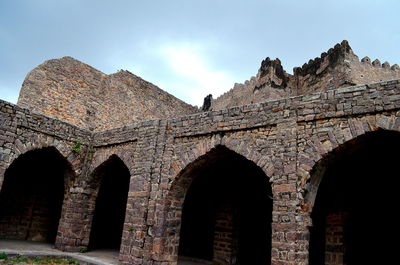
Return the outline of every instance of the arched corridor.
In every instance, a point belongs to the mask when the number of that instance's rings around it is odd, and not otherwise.
[[[270,264],[271,256],[271,237],[272,197],[271,188],[268,178],[259,167],[242,156],[222,146],[219,146],[189,166],[181,177],[189,180],[186,185],[188,186],[183,205],[179,245],[179,253],[180,261],[187,260],[194,260],[219,264]]]
[[[96,169],[93,174],[98,191],[97,195],[90,236],[89,245],[89,250],[98,249],[115,249],[119,250],[121,242],[122,232],[124,223],[127,200],[129,188],[130,176],[129,170],[120,158],[114,155]]]
[[[47,147],[45,148],[33,150],[19,156],[9,167],[6,171],[3,186],[0,195],[0,238],[7,239],[13,239],[54,243],[57,231],[63,203],[64,196],[69,186],[69,182],[73,180],[73,172],[67,160],[53,147]]]
[[[352,265],[365,264],[388,264],[397,259],[395,255],[398,244],[393,241],[394,234],[398,233],[397,214],[399,207],[398,187],[400,176],[399,165],[400,133],[381,130],[361,136],[345,144],[330,154],[314,168],[312,177],[320,182],[312,214],[313,225],[311,229],[310,254],[310,265],[317,265],[327,264],[331,265],[342,264]]]

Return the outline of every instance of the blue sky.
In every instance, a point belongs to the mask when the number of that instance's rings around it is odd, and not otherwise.
[[[237,1],[233,0],[151,0],[141,1],[115,0],[111,1],[93,0],[0,0],[0,98],[15,103],[23,80],[29,71],[46,60],[66,56],[71,56],[90,65],[107,74],[123,69],[129,70],[183,100],[194,105],[201,105],[204,97],[210,93],[215,97],[230,89],[235,82],[241,83],[255,75],[264,57],[280,58],[285,69],[291,73],[293,66],[300,66],[346,38],[359,58],[367,56],[391,63],[400,63],[400,25],[399,20],[400,0],[301,0],[258,0]]]

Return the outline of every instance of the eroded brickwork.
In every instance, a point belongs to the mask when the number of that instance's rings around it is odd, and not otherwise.
[[[343,42],[321,54],[321,56],[311,60],[300,67],[295,67],[292,74],[287,73],[283,68],[279,59],[272,60],[268,57],[262,61],[261,66],[256,76],[247,81],[243,84],[237,84],[230,90],[216,99],[212,101],[211,109],[221,109],[236,106],[301,95],[310,93],[355,85],[366,84],[387,80],[391,80],[400,78],[400,73],[399,66],[395,64],[391,66],[388,62],[382,64],[377,59],[372,62],[369,57],[365,57],[360,61],[358,57],[353,51],[347,41]]]
[[[120,260],[124,264],[174,265],[178,262],[181,218],[185,196],[197,172],[220,155],[216,150],[224,148],[247,161],[262,171],[271,189],[272,208],[268,208],[271,213],[271,246],[264,250],[270,254],[271,265],[304,265],[309,263],[309,249],[310,229],[313,225],[311,215],[325,165],[322,161],[351,141],[365,135],[383,130],[400,132],[400,80],[392,80],[367,85],[345,86],[307,94],[258,103],[166,119],[137,122],[126,126],[95,132],[79,128],[64,122],[45,116],[0,100],[0,184],[12,163],[22,154],[45,147],[54,147],[71,167],[74,177],[70,182],[66,182],[64,198],[55,246],[66,251],[78,251],[88,246],[92,221],[100,179],[98,171],[112,156],[117,156],[126,166],[130,173],[130,183],[120,250]],[[333,258],[326,260],[332,264],[340,264],[340,247],[332,247],[327,243],[327,253]],[[340,228],[333,226],[325,231],[335,244],[340,243]],[[224,258],[233,257],[233,242],[231,250],[221,248]],[[231,226],[229,214],[220,219],[225,227]],[[274,86],[290,83],[290,78],[274,81]],[[264,62],[276,69],[279,62]],[[280,69],[278,77],[285,77]],[[78,151],[75,145],[79,142],[81,146]],[[265,70],[265,77],[272,73]]]
[[[28,74],[23,83],[17,104],[43,114],[75,125],[81,128],[100,131],[123,126],[127,124],[145,120],[176,117],[193,113],[198,111],[198,109],[178,99],[154,85],[127,71],[120,71],[114,74],[107,75],[86,64],[69,57],[50,60],[45,62],[34,69]]]

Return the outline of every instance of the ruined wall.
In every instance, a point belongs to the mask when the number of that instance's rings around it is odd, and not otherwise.
[[[51,153],[53,157],[61,156],[68,168],[68,178],[58,169],[57,173],[63,183],[58,193],[59,197],[65,196],[61,215],[65,214],[69,197],[69,189],[73,187],[76,177],[81,175],[85,170],[84,164],[85,160],[84,154],[91,137],[91,133],[61,121],[50,118],[12,104],[0,100],[0,189],[2,200],[1,204],[7,208],[10,205],[4,205],[9,194],[17,194],[23,189],[33,189],[21,196],[19,203],[22,207],[16,212],[10,212],[2,208],[0,222],[1,238],[20,239],[28,239],[36,241],[54,240],[55,234],[47,232],[47,226],[59,221],[53,220],[49,216],[53,217],[54,211],[49,212],[49,200],[40,196],[32,197],[23,197],[30,192],[42,194],[42,189],[48,190],[39,171],[48,172],[50,168],[57,165],[51,160],[45,157],[35,157],[39,160],[34,164],[25,163],[23,168],[15,168],[14,163],[24,154],[29,154],[35,150],[40,150],[44,148],[53,148],[55,153]],[[13,181],[15,190],[3,190],[3,183],[6,171],[12,167],[22,172],[24,178],[17,178],[20,183]],[[82,144],[81,151],[78,155],[70,149],[78,142]],[[42,178],[41,186],[37,186],[35,178]],[[9,171],[7,177],[17,176]],[[47,167],[42,165],[47,162],[52,164]]]
[[[295,67],[292,74],[288,74],[283,68],[279,59],[271,60],[269,57],[263,60],[256,76],[247,81],[243,84],[237,84],[229,91],[212,101],[211,109],[221,109],[236,106],[306,94],[348,86],[372,83],[387,80],[391,80],[400,78],[400,70],[397,64],[390,66],[388,62],[381,64],[378,59],[371,63],[371,61],[368,57],[364,57],[361,61],[353,51],[347,41],[343,42],[323,53],[318,57],[306,63],[301,67]]]
[[[22,107],[30,109],[37,112],[75,125],[81,128],[94,129],[95,123],[94,116],[97,108],[101,101],[97,96],[100,92],[106,75],[98,71],[92,67],[82,63],[70,57],[62,57],[64,58],[51,60],[45,62],[34,69],[28,74],[23,83],[17,104]]]
[[[47,117],[4,101],[0,100],[0,188],[3,180],[5,170],[19,155],[35,149],[46,147],[53,146],[64,156],[73,167],[76,174],[80,174],[82,169],[82,164],[81,157],[75,155],[71,150],[75,143],[79,142],[84,146],[90,142],[91,134],[90,132],[64,122]]]
[[[120,257],[127,263],[147,261],[156,264],[175,264],[177,258],[179,238],[180,208],[183,198],[178,194],[185,194],[185,183],[191,179],[180,180],[181,173],[197,159],[219,145],[225,146],[257,164],[268,176],[272,185],[274,209],[273,216],[272,256],[273,264],[299,264],[307,262],[310,219],[310,207],[304,197],[313,190],[308,190],[311,169],[322,156],[341,144],[367,132],[379,129],[400,130],[400,98],[399,94],[400,82],[398,80],[365,86],[346,87],[292,98],[192,115],[165,121],[153,121],[139,126],[140,130],[147,130],[149,134],[139,133],[136,154],[129,198],[129,226],[134,227],[134,231],[125,230]]]
[[[196,112],[198,109],[187,104],[148,82],[127,71],[121,71],[111,75],[107,75],[85,64],[70,57],[50,60],[45,62],[34,69],[29,73],[24,81],[17,104],[21,106],[75,125],[81,128],[98,131],[123,126],[128,123],[152,119],[176,117]]]
[[[120,71],[114,74],[108,75],[103,84],[103,88],[100,95],[98,101],[101,106],[97,108],[95,113],[96,123],[96,130],[100,131],[107,129],[120,127],[132,123],[140,121],[164,118],[170,118],[190,114],[198,111],[198,109],[178,99],[149,82],[127,71]]]
[[[5,102],[0,102],[0,121],[1,167],[2,173],[19,153],[45,145],[55,145],[73,166],[78,178],[71,187],[64,203],[56,247],[66,250],[78,250],[88,243],[87,235],[90,224],[95,191],[90,186],[90,173],[113,154],[118,154],[132,173],[120,257],[125,264],[151,263],[157,265],[176,264],[178,249],[181,202],[191,178],[181,179],[188,166],[217,146],[222,145],[253,162],[266,173],[272,186],[273,198],[272,229],[272,264],[307,264],[308,256],[309,227],[311,223],[310,214],[317,189],[310,177],[310,173],[315,164],[330,152],[344,143],[368,132],[380,129],[400,131],[400,79],[374,84],[346,87],[278,100],[195,114],[167,120],[157,120],[141,122],[133,125],[100,132],[92,133],[53,119],[40,115]],[[71,145],[78,140],[96,150],[89,158],[82,153],[82,157],[70,151]]]

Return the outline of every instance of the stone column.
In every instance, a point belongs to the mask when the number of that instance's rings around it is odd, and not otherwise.
[[[235,209],[229,201],[224,201],[217,207],[215,224],[213,249],[214,251],[213,263],[219,265],[227,265],[236,264],[237,260],[237,250],[238,244],[237,233],[235,225]]]
[[[340,212],[336,213],[332,213],[326,217],[326,228],[325,235],[326,239],[325,252],[325,265],[343,265],[344,263],[345,246],[344,241],[344,227],[345,221],[347,214],[344,212]]]

